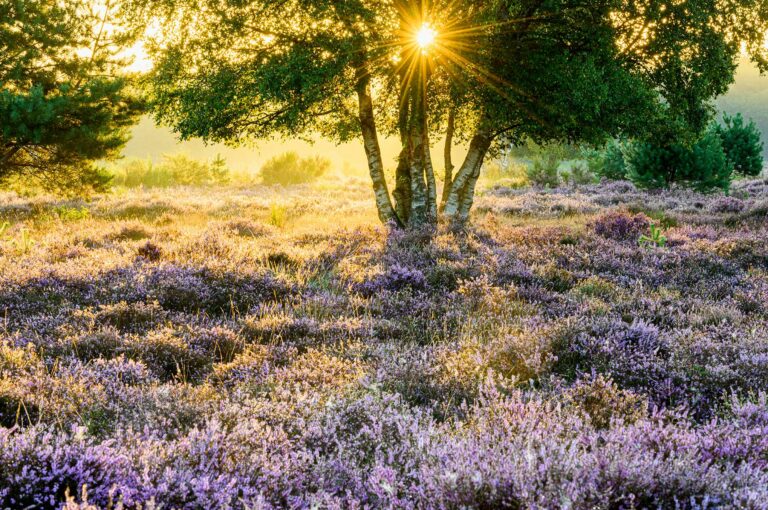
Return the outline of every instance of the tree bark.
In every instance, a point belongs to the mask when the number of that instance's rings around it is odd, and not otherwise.
[[[402,224],[392,205],[385,177],[382,156],[376,127],[372,100],[368,78],[363,74],[365,71],[361,69],[358,73],[357,91],[359,112],[359,120],[370,174],[372,181],[376,204],[380,221],[386,223],[393,221],[402,226]]]
[[[474,202],[476,184],[479,178],[483,162],[482,158],[477,161],[476,167],[461,194],[460,199],[458,213],[455,220],[461,223],[465,223],[469,219],[469,215]]]
[[[430,152],[429,135],[426,124],[423,129],[423,135],[424,143],[423,147],[424,169],[427,186],[428,210],[428,221],[436,224],[438,216],[437,191],[436,180]]]
[[[403,137],[402,142],[403,147],[398,158],[398,164],[396,170],[396,183],[393,195],[395,202],[395,209],[400,219],[405,226],[409,223],[411,214],[411,202],[412,198],[410,172],[411,163],[408,149],[407,140]]]
[[[411,202],[411,214],[409,220],[409,226],[416,227],[423,225],[429,221],[429,199],[428,186],[425,181],[426,163],[424,155],[425,147],[424,148],[425,141],[420,126],[413,126],[408,137],[410,166]]]
[[[452,159],[452,153],[453,139],[455,131],[455,111],[451,109],[448,116],[447,123],[446,136],[444,148],[444,183],[440,207],[441,212],[445,209],[446,203],[450,194],[453,178],[453,173],[454,167]]]
[[[402,96],[404,93],[401,89],[401,104],[398,120],[399,133],[402,148],[398,160],[398,164],[396,170],[396,180],[395,189],[393,193],[396,211],[405,226],[410,222],[412,194],[411,189],[411,159],[408,136],[408,127],[410,111],[410,98]]]
[[[460,217],[464,210],[468,217],[467,200],[471,208],[475,187],[483,161],[492,141],[492,136],[484,130],[478,130],[472,139],[466,157],[452,184],[444,209],[445,217],[454,222],[465,222],[467,217]]]

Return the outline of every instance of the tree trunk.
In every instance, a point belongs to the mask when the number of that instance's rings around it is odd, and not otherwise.
[[[379,218],[384,224],[393,221],[402,225],[392,205],[385,177],[381,151],[375,121],[372,98],[367,77],[359,75],[365,70],[359,70],[358,75],[358,82],[357,91],[359,111],[359,118],[369,170],[372,181]]]
[[[452,159],[452,153],[453,139],[455,131],[455,112],[452,108],[449,112],[447,123],[446,136],[444,148],[444,183],[440,207],[441,212],[445,209],[446,203],[450,194],[453,178],[453,173],[454,167]]]
[[[409,220],[409,226],[418,227],[425,224],[429,221],[429,214],[430,206],[429,202],[430,196],[428,190],[428,185],[425,181],[426,164],[425,151],[425,141],[420,126],[413,126],[408,138],[408,151],[410,163],[411,205],[411,214]]]
[[[434,170],[431,159],[429,137],[426,125],[424,128],[424,138],[425,142],[423,146],[424,169],[427,185],[428,207],[428,220],[432,223],[436,223],[438,217],[437,194],[437,188]]]
[[[406,225],[410,222],[412,197],[410,176],[411,158],[409,149],[408,132],[408,128],[410,109],[410,102],[407,97],[403,98],[401,90],[401,101],[403,101],[400,108],[398,122],[401,145],[402,149],[398,158],[398,164],[396,170],[396,183],[393,195],[395,202],[395,208],[403,224]]]
[[[461,223],[466,221],[473,199],[475,187],[483,161],[490,147],[492,136],[484,130],[479,130],[472,138],[466,157],[452,184],[444,209],[445,216],[453,222]]]
[[[460,199],[458,213],[455,220],[460,223],[466,223],[469,217],[470,212],[474,202],[476,184],[479,178],[482,166],[482,158],[477,161],[476,167],[461,194]]]
[[[428,73],[425,62],[421,60],[418,70],[414,75],[412,81],[403,82],[402,96],[404,100],[401,108],[399,122],[401,136],[407,159],[401,157],[400,166],[409,165],[408,179],[410,186],[410,212],[407,224],[412,227],[417,227],[429,223],[437,223],[437,191],[433,167],[431,163],[427,116],[426,82]]]
[[[395,209],[401,221],[405,226],[410,222],[412,194],[411,191],[410,166],[411,167],[409,151],[408,150],[407,141],[402,139],[403,148],[398,158],[398,165],[396,169],[396,183],[393,195],[395,202]]]

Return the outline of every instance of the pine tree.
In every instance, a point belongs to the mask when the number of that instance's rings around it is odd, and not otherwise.
[[[128,127],[134,123],[143,106],[120,71],[126,63],[118,54],[132,43],[135,31],[116,29],[123,8],[115,1],[55,2],[48,0],[0,0],[0,182],[14,179],[41,185],[45,188],[66,191],[103,188],[109,179],[96,165],[97,161],[117,157],[128,138]]]

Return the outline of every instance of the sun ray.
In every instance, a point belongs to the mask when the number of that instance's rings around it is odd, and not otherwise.
[[[415,36],[416,42],[421,49],[425,51],[431,46],[435,43],[437,36],[437,31],[429,24],[425,23],[418,31]]]

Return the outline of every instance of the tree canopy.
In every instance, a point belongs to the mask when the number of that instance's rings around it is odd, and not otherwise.
[[[765,40],[768,12],[764,0],[277,0],[163,0],[153,3],[153,14],[162,18],[163,27],[153,47],[157,63],[150,83],[150,99],[158,120],[172,126],[182,136],[237,144],[264,137],[325,135],[343,141],[359,137],[363,139],[380,218],[406,226],[436,221],[440,209],[452,220],[467,219],[483,160],[496,146],[521,139],[599,142],[612,135],[693,143],[712,119],[712,100],[728,89],[743,48],[762,69],[768,68]],[[392,194],[385,178],[378,133],[401,137],[402,147]],[[436,135],[445,135],[444,188],[440,205],[429,146]],[[469,146],[465,161],[455,170],[449,147],[458,142]]]
[[[136,34],[118,19],[122,8],[117,2],[103,1],[77,2],[52,2],[48,0],[0,0],[0,181],[15,177],[36,180],[45,187],[71,190],[85,187],[98,188],[106,182],[93,163],[98,160],[117,156],[127,140],[127,130],[141,110],[141,102],[120,72],[126,62],[118,54],[132,43]]]

